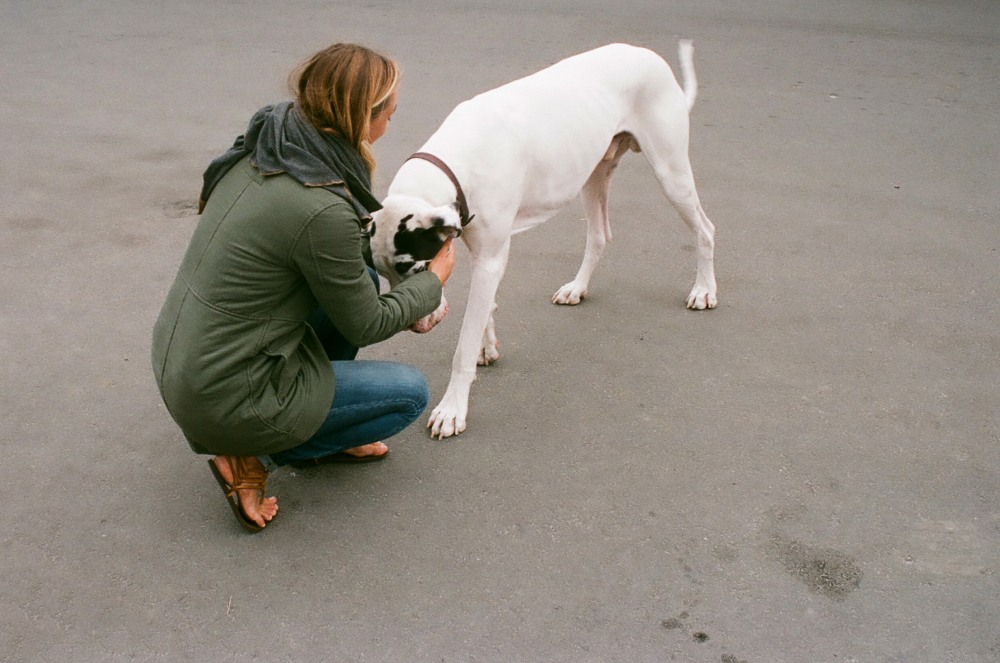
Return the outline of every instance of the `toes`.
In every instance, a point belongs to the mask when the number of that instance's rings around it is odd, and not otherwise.
[[[276,515],[279,508],[277,504],[277,497],[262,498],[254,491],[244,491],[240,491],[240,503],[243,511],[247,518],[255,523],[260,527],[264,527],[268,521],[272,520]],[[243,495],[244,492],[253,494]]]
[[[567,305],[575,305],[579,303],[581,298],[585,296],[585,291],[578,291],[571,283],[565,285],[556,292],[552,299],[553,303]]]
[[[439,412],[435,410],[432,414],[430,419],[428,422],[428,427],[431,428],[431,439],[437,437],[441,430],[442,420]]]
[[[556,304],[567,305],[577,305],[586,294],[585,292],[578,292],[571,288],[565,287],[559,290],[553,297],[552,301]]]
[[[259,508],[254,511],[244,508],[243,510],[249,520],[250,520],[260,527],[264,527],[269,519],[274,516],[266,516]]]
[[[451,417],[445,417],[439,429],[439,439],[443,440],[446,437],[451,437],[454,433],[454,419]]]
[[[428,425],[431,429],[431,438],[442,440],[448,437],[459,434],[465,430],[465,421],[453,415],[446,415],[439,413],[433,413]]]
[[[481,352],[477,361],[477,365],[482,366],[488,366],[497,361],[500,357],[498,351],[494,350],[489,352],[485,347]]]
[[[717,307],[717,298],[715,295],[708,292],[692,292],[686,300],[688,308],[698,310],[711,309]]]

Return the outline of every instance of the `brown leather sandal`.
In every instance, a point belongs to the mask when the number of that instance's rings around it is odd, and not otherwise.
[[[264,498],[268,475],[266,471],[260,468],[250,466],[247,457],[226,456],[233,475],[233,486],[226,482],[213,458],[208,460],[211,471],[222,489],[233,512],[240,524],[249,531],[255,533],[261,531],[263,527],[254,522],[244,511],[239,501],[237,491],[247,489],[257,490],[260,498]]]

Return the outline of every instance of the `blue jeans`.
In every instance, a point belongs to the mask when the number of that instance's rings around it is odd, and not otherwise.
[[[335,377],[335,394],[331,409],[320,429],[305,444],[260,458],[266,467],[281,466],[328,455],[388,438],[409,426],[426,409],[430,396],[427,379],[419,369],[405,364],[379,361],[353,361],[359,349],[348,343],[320,307],[308,320],[318,335],[331,361]],[[378,289],[379,285],[374,270],[368,269]]]

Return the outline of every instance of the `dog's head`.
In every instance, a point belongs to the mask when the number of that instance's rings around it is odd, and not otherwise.
[[[447,240],[461,235],[462,229],[457,204],[433,207],[424,201],[416,198],[399,195],[386,197],[383,209],[375,212],[370,227],[372,255],[377,272],[388,280],[392,288],[408,277],[425,270]],[[448,314],[448,302],[442,294],[441,303],[437,310],[413,324],[411,330],[421,333],[429,331]]]
[[[424,201],[416,198],[396,195],[386,198],[383,209],[375,212],[369,229],[373,258],[377,272],[387,279],[393,287],[409,276],[425,270],[447,240],[461,235],[461,223],[456,205],[450,204],[434,208]]]

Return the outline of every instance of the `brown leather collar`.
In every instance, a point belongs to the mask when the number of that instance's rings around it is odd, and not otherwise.
[[[473,220],[474,216],[469,214],[469,208],[462,188],[457,178],[449,167],[439,158],[429,153],[419,152],[410,156],[407,160],[416,158],[425,160],[435,165],[446,175],[456,188],[461,224],[463,228]]]

